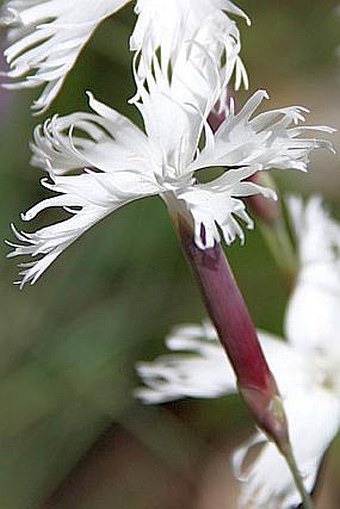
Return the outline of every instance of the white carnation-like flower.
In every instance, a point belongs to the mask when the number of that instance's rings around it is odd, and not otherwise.
[[[331,219],[323,208],[319,197],[312,197],[305,207],[299,198],[291,198],[289,206],[297,236],[301,267],[296,287],[289,302],[285,324],[287,342],[260,331],[259,338],[266,358],[282,395],[289,426],[292,448],[307,491],[313,490],[320,464],[326,450],[335,436],[340,426],[340,349],[338,340],[340,295],[340,225]],[[208,398],[216,397],[236,391],[235,378],[212,324],[205,323],[201,326],[195,325],[177,327],[166,340],[167,347],[175,353],[163,356],[150,363],[139,363],[136,369],[146,385],[136,391],[136,395],[146,403],[159,403],[186,397]],[[301,499],[284,458],[263,433],[257,433],[236,452],[233,459],[236,474],[243,482],[239,505],[243,508],[256,509],[288,509],[299,506]],[[249,451],[255,445],[260,448],[256,457],[244,469],[244,463]]]
[[[8,0],[2,8],[1,24],[9,26],[8,35],[10,44],[4,53],[10,68],[6,76],[18,81],[5,85],[9,88],[30,88],[46,84],[41,96],[33,103],[32,108],[36,112],[41,113],[46,110],[61,88],[67,74],[73,66],[80,52],[100,22],[126,4],[129,0],[103,0],[94,2],[86,0],[75,0],[71,2],[67,0]]]
[[[5,56],[10,67],[7,76],[15,81],[6,84],[7,88],[29,88],[45,85],[42,94],[32,105],[32,109],[39,114],[45,111],[61,89],[67,74],[73,66],[82,49],[101,22],[127,4],[131,0],[103,0],[97,1],[77,0],[6,0],[1,11],[0,24],[8,27],[9,46],[5,51]],[[140,54],[138,69],[139,80],[145,78],[156,52],[160,48],[161,59],[164,70],[174,63],[179,49],[187,41],[197,37],[197,32],[200,32],[199,42],[211,51],[214,47],[216,60],[224,55],[229,78],[236,66],[236,83],[238,87],[243,79],[247,83],[246,73],[238,54],[240,50],[240,37],[235,22],[228,17],[227,12],[245,17],[249,21],[245,14],[230,1],[218,0],[138,0],[135,9],[139,16],[136,26],[131,38],[131,49]]]
[[[203,249],[211,247],[223,237],[228,245],[238,236],[243,242],[244,234],[239,219],[252,229],[253,224],[240,197],[260,193],[268,197],[276,197],[272,191],[246,180],[257,171],[270,169],[273,164],[280,168],[305,166],[310,150],[321,147],[331,147],[326,141],[301,137],[305,133],[296,124],[302,117],[301,108],[289,108],[254,116],[255,110],[268,94],[258,90],[238,114],[231,109],[215,136],[206,121],[224,86],[226,70],[216,65],[207,50],[193,40],[184,46],[179,54],[170,77],[162,71],[158,58],[153,61],[153,70],[138,87],[139,100],[134,103],[141,113],[145,127],[145,133],[117,112],[98,102],[90,94],[90,105],[95,113],[77,113],[63,117],[54,117],[35,129],[32,163],[48,171],[50,179],[43,179],[43,185],[58,195],[42,201],[21,217],[25,220],[32,220],[42,210],[52,207],[62,207],[71,217],[33,233],[15,232],[22,244],[16,244],[10,256],[29,255],[35,260],[23,265],[21,286],[28,281],[33,283],[61,252],[93,225],[118,208],[136,199],[159,194],[174,213],[180,209],[194,226],[196,244]],[[220,177],[208,183],[200,183],[197,176],[200,169],[222,165],[225,169]],[[332,130],[322,127],[315,127],[316,131]]]

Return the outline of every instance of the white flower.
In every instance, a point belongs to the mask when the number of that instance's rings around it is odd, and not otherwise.
[[[297,125],[305,121],[304,114],[309,112],[305,107],[293,106],[264,112],[251,119],[254,111],[264,98],[269,99],[266,91],[258,91],[247,103],[239,114],[235,115],[233,101],[231,101],[230,110],[214,137],[214,143],[206,145],[202,152],[200,162],[206,166],[210,165],[209,161],[213,151],[215,165],[236,164],[260,164],[264,168],[294,169],[306,171],[309,160],[309,153],[316,148],[326,148],[334,152],[329,142],[318,138],[308,138],[312,130],[329,133],[336,131],[328,126],[312,126]],[[226,143],[228,143],[229,151],[225,152]]]
[[[130,46],[133,51],[141,52],[142,57],[138,69],[139,78],[143,79],[147,74],[150,68],[157,48],[161,48],[160,57],[160,63],[163,73],[168,71],[169,63],[174,64],[184,44],[193,39],[205,48],[218,61],[224,54],[226,62],[228,82],[235,67],[236,67],[236,83],[235,87],[237,90],[243,81],[248,88],[248,81],[245,69],[238,55],[241,47],[239,31],[235,23],[225,13],[229,13],[243,17],[250,25],[250,20],[242,10],[237,7],[229,0],[174,0],[138,0],[135,11],[138,15],[137,22],[130,41]]]
[[[301,267],[299,273],[299,282],[296,288],[289,307],[286,322],[287,333],[296,346],[301,344],[304,349],[310,348],[312,352],[320,351],[321,357],[324,349],[328,352],[334,348],[337,352],[339,342],[334,332],[340,329],[340,316],[338,309],[340,294],[340,224],[330,219],[327,213],[323,211],[320,197],[314,197],[308,204],[305,211],[301,200],[292,198],[290,202],[290,208],[299,243],[299,255]],[[309,319],[303,324],[297,318],[300,312],[302,316],[306,315]],[[320,320],[322,324],[322,337],[320,337]]]
[[[190,324],[174,328],[165,341],[167,348],[177,353],[164,355],[149,363],[141,362],[137,364],[137,372],[147,386],[135,391],[135,395],[148,404],[162,403],[186,397],[207,398],[217,397],[235,391],[236,380],[230,364],[226,360],[226,355],[218,343],[215,329],[208,320],[201,325]]]
[[[10,68],[7,77],[22,80],[15,83],[6,84],[10,88],[30,88],[47,83],[41,95],[33,104],[32,109],[40,113],[46,109],[58,93],[68,72],[73,66],[80,52],[100,22],[126,4],[130,0],[103,0],[97,1],[79,0],[7,0],[2,10],[1,24],[9,26],[9,39],[11,44],[5,51],[5,55]]]
[[[10,88],[29,88],[46,84],[42,94],[33,104],[32,109],[38,113],[45,111],[58,93],[68,73],[73,66],[79,54],[98,25],[106,18],[127,4],[131,0],[71,0],[7,0],[2,9],[0,24],[10,27],[8,33],[10,44],[5,53],[10,69],[6,76],[18,81],[5,85]],[[245,70],[238,56],[240,48],[239,33],[235,23],[225,13],[229,12],[246,17],[232,2],[224,0],[138,0],[136,7],[139,18],[134,32],[131,38],[131,49],[141,54],[138,70],[140,78],[145,76],[157,49],[161,46],[161,60],[165,70],[173,60],[184,42],[196,37],[199,30],[201,43],[209,47],[209,52],[213,46],[216,52],[216,59],[220,58],[225,50],[226,62],[230,76],[236,66],[236,83],[238,87],[243,78],[247,82]]]
[[[323,455],[340,427],[340,348],[338,338],[340,327],[339,309],[340,305],[340,226],[327,216],[318,197],[313,197],[305,207],[297,197],[289,202],[298,241],[301,267],[297,284],[289,303],[285,324],[287,343],[264,332],[259,332],[260,342],[284,400],[284,405],[288,420],[293,450],[306,488],[312,491]],[[137,396],[147,403],[158,403],[188,396],[209,398],[231,393],[236,390],[235,379],[230,367],[225,361],[225,354],[218,342],[215,330],[211,325],[178,327],[167,339],[167,345],[171,350],[185,352],[164,356],[151,363],[139,363],[137,369],[146,386],[136,391]],[[258,433],[239,449],[234,457],[234,466],[237,474],[244,482],[240,499],[240,507],[256,509],[289,509],[298,505],[301,500],[284,459],[262,433]],[[244,471],[243,464],[250,448],[262,443],[259,454]]]
[[[22,244],[16,245],[10,256],[29,255],[36,259],[23,268],[21,285],[30,280],[32,284],[63,250],[94,224],[118,208],[135,199],[151,195],[160,195],[172,211],[180,208],[194,224],[196,244],[202,249],[211,247],[223,237],[228,244],[238,237],[243,240],[244,234],[236,218],[243,220],[250,229],[253,224],[240,197],[260,193],[269,197],[275,197],[273,192],[245,180],[259,170],[270,169],[273,160],[278,167],[299,167],[312,149],[329,145],[325,141],[297,138],[302,131],[293,124],[302,119],[300,108],[288,108],[274,114],[268,113],[249,119],[267,93],[258,91],[236,116],[233,110],[214,136],[207,122],[208,115],[220,94],[225,82],[225,74],[214,62],[207,50],[192,40],[181,51],[175,63],[171,77],[162,71],[157,58],[153,63],[153,70],[138,87],[139,101],[134,103],[142,113],[146,134],[120,114],[90,97],[90,105],[95,113],[77,113],[64,117],[55,117],[35,129],[35,141],[32,147],[34,164],[48,170],[51,180],[43,179],[43,185],[58,195],[33,206],[23,217],[24,221],[32,219],[41,211],[50,207],[61,207],[70,214],[70,218],[32,233],[15,232]],[[219,178],[204,184],[198,183],[196,175],[200,169],[221,164],[227,167]],[[275,145],[275,158],[271,153]],[[203,144],[202,152],[197,148]]]

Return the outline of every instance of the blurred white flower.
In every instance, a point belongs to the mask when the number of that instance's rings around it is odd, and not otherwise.
[[[18,81],[6,84],[7,88],[28,88],[45,85],[42,93],[31,108],[39,114],[46,110],[61,88],[68,72],[73,66],[80,52],[102,20],[113,14],[131,0],[102,0],[98,1],[76,0],[6,0],[1,11],[0,25],[8,26],[9,47],[4,51],[10,69],[6,76]],[[235,23],[227,16],[227,12],[245,17],[249,21],[243,12],[227,0],[138,0],[135,9],[139,16],[131,41],[131,49],[141,54],[138,66],[138,77],[145,78],[157,49],[161,48],[160,54],[163,68],[168,70],[169,64],[173,62],[179,49],[184,42],[197,37],[197,32],[201,32],[200,43],[209,49],[215,48],[217,60],[224,55],[231,75],[236,65],[236,83],[238,87],[243,78],[247,82],[245,70],[238,56],[240,49],[239,33]]]
[[[337,432],[340,424],[340,344],[337,337],[340,326],[340,226],[330,218],[322,207],[320,197],[312,197],[305,207],[299,198],[291,198],[289,206],[297,236],[301,267],[296,287],[288,306],[285,324],[287,342],[259,331],[260,342],[284,400],[284,405],[289,424],[292,447],[306,488],[312,491],[323,455]],[[201,326],[193,325],[176,328],[166,340],[167,347],[177,353],[161,357],[150,363],[140,363],[136,369],[146,385],[135,392],[145,403],[159,403],[188,396],[210,398],[236,391],[234,375],[225,358],[225,354],[217,339],[216,332],[210,324],[206,323]],[[240,507],[256,509],[288,509],[299,504],[301,500],[285,461],[276,448],[262,433],[258,433],[234,454],[234,467],[239,478],[244,481],[240,499]],[[249,449],[260,444],[260,451],[247,468],[243,467]]]

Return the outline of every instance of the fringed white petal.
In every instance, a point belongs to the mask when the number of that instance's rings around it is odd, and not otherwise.
[[[237,237],[244,243],[244,234],[243,229],[238,220],[241,219],[245,224],[248,229],[252,229],[254,225],[253,221],[246,212],[245,205],[242,201],[232,198],[229,192],[217,194],[208,190],[196,186],[185,191],[177,193],[177,197],[185,201],[186,205],[194,220],[195,228],[195,243],[201,249],[212,248],[216,242],[221,242],[221,231],[223,239],[229,246]]]
[[[227,12],[234,15],[244,18],[244,19],[249,27],[251,25],[251,21],[248,15],[233,2],[229,0],[212,0],[212,4],[213,3],[221,8]]]
[[[34,142],[30,145],[33,155],[31,161],[33,165],[49,171],[51,167],[54,174],[61,175],[66,174],[71,171],[80,170],[84,167],[95,168],[107,172],[128,171],[138,173],[144,172],[145,178],[153,179],[153,171],[155,167],[147,139],[144,133],[125,117],[97,100],[89,93],[89,103],[95,113],[77,113],[61,117],[55,116],[36,128],[34,132]]]
[[[224,352],[217,339],[215,330],[210,323],[206,322],[202,326],[196,325],[181,326],[174,329],[166,340],[167,347],[177,353],[161,356],[151,363],[142,362],[137,364],[137,371],[146,386],[135,391],[135,395],[146,403],[153,404],[179,399],[184,397],[207,398],[216,397],[236,391],[236,384],[234,374]]]
[[[161,67],[164,73],[168,73],[169,68],[179,64],[183,48],[188,41],[195,40],[207,50],[217,63],[224,54],[226,62],[223,71],[227,84],[236,66],[237,70],[237,83],[239,87],[241,79],[247,80],[243,65],[238,56],[240,49],[240,36],[235,22],[228,17],[227,12],[244,17],[249,24],[249,18],[238,8],[232,2],[223,0],[174,0],[170,1],[150,0],[138,0],[136,7],[138,18],[130,43],[131,49],[141,54],[137,67],[137,75],[140,80],[144,79],[147,75],[157,52],[160,47],[159,59]]]
[[[303,481],[308,491],[313,490],[318,470],[324,454],[337,432],[340,422],[340,411],[339,400],[326,390],[315,388],[302,389],[297,386],[295,391],[290,393],[284,403],[289,425],[292,446]],[[261,439],[258,435],[235,453],[234,460],[235,473],[239,476],[240,472],[243,483],[239,506],[243,509],[290,509],[298,506],[301,501],[290,472],[285,461],[273,443],[269,443],[266,438],[262,436],[263,445],[255,459],[247,467],[243,467],[249,449],[260,443]]]
[[[131,201],[142,197],[160,193],[160,188],[153,171],[153,161],[146,136],[126,118],[96,100],[90,94],[90,104],[95,113],[77,113],[64,117],[55,117],[36,129],[35,134],[35,141],[32,145],[34,163],[48,171],[52,181],[44,179],[42,184],[57,195],[40,202],[23,215],[23,220],[31,220],[40,212],[52,207],[60,207],[68,213],[68,218],[32,233],[14,231],[21,244],[13,244],[14,250],[9,256],[27,255],[34,258],[33,263],[23,264],[21,286],[27,282],[34,283],[58,255],[62,252],[84,232],[111,212]],[[71,170],[73,174],[67,175]]]
[[[202,249],[214,247],[215,242],[220,242],[222,237],[228,246],[238,237],[243,244],[245,238],[243,230],[239,220],[250,230],[254,227],[253,221],[247,213],[245,203],[238,198],[260,193],[266,197],[275,198],[275,193],[269,189],[251,183],[242,181],[257,172],[260,168],[256,166],[226,171],[223,176],[209,183],[192,185],[186,189],[181,189],[176,192],[176,197],[184,201],[193,218],[195,227],[195,244]]]
[[[330,134],[335,130],[326,126],[302,127],[297,124],[305,121],[304,114],[308,111],[300,107],[290,107],[264,112],[254,117],[255,110],[259,107],[264,98],[268,98],[268,93],[260,89],[246,103],[239,113],[235,113],[233,103],[225,120],[216,133],[214,146],[209,150],[205,150],[198,156],[195,165],[200,166],[228,166],[252,164],[260,164],[264,170],[269,168],[307,170],[310,152],[319,148],[326,148],[333,151],[331,143],[323,139],[306,137],[311,133],[325,132]]]
[[[303,268],[313,264],[322,264],[337,263],[340,257],[338,254],[340,249],[340,224],[330,217],[330,214],[323,204],[321,196],[314,194],[305,204],[300,197],[295,196],[291,196],[287,199],[287,203],[295,235],[297,241],[300,263]]]
[[[81,175],[61,176],[55,176],[52,184],[46,180],[42,181],[43,185],[58,195],[44,200],[22,215],[22,219],[26,221],[34,219],[37,214],[52,207],[58,207],[63,209],[69,217],[56,223],[38,230],[32,233],[13,231],[20,243],[7,243],[15,249],[7,256],[12,257],[25,255],[34,260],[18,265],[24,269],[20,273],[21,279],[18,283],[21,287],[28,282],[34,284],[41,275],[65,249],[91,227],[109,214],[126,204],[136,199],[157,193],[158,189],[138,176],[130,172],[105,173],[86,170]]]
[[[148,136],[161,151],[166,173],[173,171],[176,177],[180,176],[191,162],[197,150],[197,145],[208,115],[222,92],[224,86],[220,78],[220,65],[209,52],[207,48],[202,45],[196,39],[186,42],[183,46],[178,57],[171,70],[171,78],[168,69],[163,70],[157,58],[153,59],[151,67],[147,71],[145,79],[140,82],[136,78],[137,86],[137,95],[133,102],[141,112]]]
[[[301,266],[297,283],[287,310],[285,326],[288,339],[302,350],[314,353],[321,363],[324,356],[333,364],[334,370],[340,359],[340,347],[336,331],[340,330],[340,225],[329,217],[329,215],[322,205],[320,197],[314,196],[305,205],[299,198],[291,198],[288,203],[296,234]]]
[[[37,100],[33,103],[32,108],[36,113],[41,113],[47,109],[60,90],[67,74],[73,66],[80,52],[100,22],[126,4],[130,0],[102,0],[94,2],[89,0],[28,0],[7,0],[2,9],[0,24],[9,26],[8,35],[10,44],[5,51],[5,55],[10,68],[7,76],[17,81],[6,86],[13,88],[35,87],[41,85],[45,85],[43,92]]]
[[[176,353],[159,357],[155,361],[147,363],[138,363],[137,370],[145,386],[136,391],[136,395],[147,403],[157,403],[187,397],[213,398],[236,391],[235,377],[230,364],[218,339],[215,328],[207,321],[201,325],[188,325],[175,327],[166,339],[166,344],[169,350],[175,351]],[[259,332],[259,339],[269,364],[278,381],[281,392],[284,396],[297,386],[306,386],[306,376],[304,359],[293,348],[274,336],[263,332]]]

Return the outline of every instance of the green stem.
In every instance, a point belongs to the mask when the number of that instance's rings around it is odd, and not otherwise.
[[[250,196],[247,200],[250,207],[259,220],[260,229],[265,241],[279,268],[285,277],[288,289],[289,291],[295,282],[298,265],[295,252],[289,232],[283,209],[283,203],[266,198],[259,194],[259,195]],[[267,172],[258,172],[251,180],[261,185],[275,189],[276,187],[272,177]]]
[[[280,448],[281,452],[285,458],[289,468],[294,480],[296,487],[299,492],[302,499],[302,509],[315,509],[315,505],[311,496],[306,489],[303,483],[302,478],[297,465],[293,452],[289,443],[287,443],[284,449]]]
[[[288,289],[290,290],[294,284],[298,267],[298,263],[294,251],[290,237],[281,217],[274,225],[269,225],[262,221],[260,223],[261,232],[279,268],[285,277]]]

